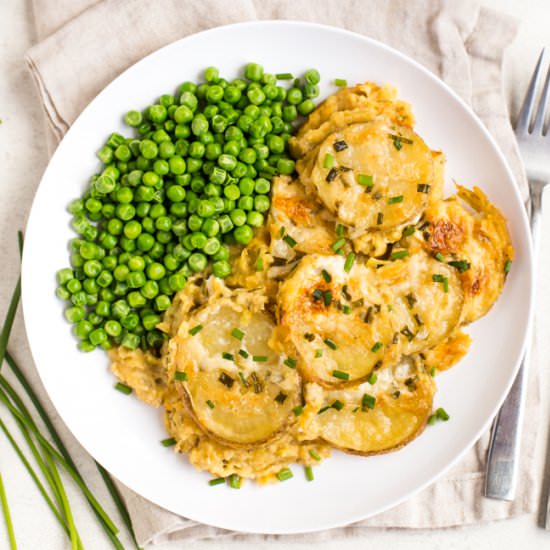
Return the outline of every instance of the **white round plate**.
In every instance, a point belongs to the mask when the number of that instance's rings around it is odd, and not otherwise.
[[[23,302],[26,325],[33,356],[45,387],[64,422],[89,453],[119,480],[145,498],[173,512],[214,526],[256,533],[299,533],[339,526],[371,516],[396,505],[435,480],[465,452],[488,426],[507,392],[516,373],[529,322],[532,299],[532,258],[525,213],[508,166],[491,137],[466,105],[450,89],[418,63],[385,46],[360,35],[325,26],[295,22],[253,22],[217,28],[182,39],[155,52],[128,69],[101,92],[79,116],[53,155],[36,195],[27,228],[23,267]],[[165,436],[161,412],[115,390],[106,355],[102,352],[80,353],[63,314],[63,304],[55,297],[55,270],[68,265],[67,241],[72,237],[66,205],[81,194],[100,165],[95,155],[112,131],[131,132],[122,123],[123,113],[132,108],[142,108],[186,80],[199,81],[206,66],[215,65],[226,78],[241,76],[243,66],[250,61],[262,63],[268,72],[291,72],[297,75],[314,66],[322,74],[322,98],[336,91],[333,80],[342,77],[351,84],[369,80],[397,85],[400,97],[412,104],[418,131],[431,148],[443,150],[447,158],[448,192],[452,192],[451,178],[467,186],[479,185],[506,215],[517,255],[501,298],[487,316],[466,329],[473,337],[472,349],[460,364],[436,378],[439,388],[434,406],[444,406],[452,419],[427,429],[421,436],[399,452],[368,458],[336,453],[315,470],[315,482],[307,483],[301,467],[293,465],[294,479],[264,487],[248,482],[239,490],[207,485],[210,475],[193,470],[184,457],[158,444]]]

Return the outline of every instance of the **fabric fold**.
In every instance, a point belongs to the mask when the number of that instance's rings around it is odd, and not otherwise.
[[[503,97],[501,68],[503,52],[515,35],[518,26],[515,20],[480,6],[475,0],[394,0],[390,2],[383,0],[257,0],[155,0],[33,0],[37,31],[42,40],[27,53],[27,64],[38,89],[49,125],[59,141],[88,102],[120,73],[146,55],[182,37],[216,26],[243,21],[281,19],[315,22],[347,29],[381,41],[412,57],[436,74],[470,105],[495,138],[509,161],[524,198],[528,197],[525,177]],[[507,518],[534,510],[536,480],[532,468],[536,438],[535,427],[525,423],[521,469],[522,482],[516,500],[512,503],[483,499],[484,466],[489,434],[485,434],[445,476],[412,498],[391,510],[349,526],[307,535],[265,536],[237,533],[198,523],[163,510],[119,483],[120,490],[126,502],[140,545],[153,545],[171,541],[203,540],[224,537],[254,541],[283,539],[313,542],[336,537],[361,536],[373,528],[439,528]],[[527,419],[536,415],[538,402],[536,369],[530,372]]]

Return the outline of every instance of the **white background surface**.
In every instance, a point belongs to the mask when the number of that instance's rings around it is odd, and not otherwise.
[[[0,320],[5,314],[9,297],[18,273],[16,230],[24,227],[33,196],[47,161],[43,118],[33,84],[25,68],[23,54],[34,41],[31,8],[25,0],[1,0],[0,5],[0,120],[0,161],[2,168],[0,211],[0,254]],[[360,539],[339,539],[315,545],[320,550],[349,550],[379,545],[383,548],[403,549],[407,548],[440,549],[539,548],[550,547],[550,534],[539,528],[536,514],[498,523],[465,528],[434,531],[371,531],[368,536]],[[66,538],[4,438],[0,438],[0,471],[4,478],[19,547],[24,550],[31,549],[57,550],[67,547]],[[550,45],[550,4],[547,0],[509,1],[485,0],[485,4],[513,14],[522,20],[522,27],[505,60],[505,90],[512,113],[516,113],[530,73],[541,47]],[[550,343],[546,335],[550,322],[550,315],[546,311],[550,302],[550,284],[545,284],[539,289],[537,333],[538,347],[536,356],[542,374],[541,392],[543,397],[540,418],[531,420],[539,425],[537,465],[541,478],[545,462],[544,454],[547,445],[550,411],[550,378],[545,359],[550,356]],[[100,550],[112,547],[96,525],[96,521],[79,495],[73,494],[68,483],[73,510],[85,547]],[[211,550],[221,548],[240,550],[252,548],[252,544],[216,541],[184,545],[189,550]],[[18,316],[9,348],[16,355],[27,356],[22,319]],[[307,543],[254,543],[254,549],[280,548],[284,550],[306,549]],[[543,237],[539,272],[541,281],[550,264],[550,252],[545,250]],[[110,500],[105,494],[101,482],[92,488],[119,524],[117,514],[109,508]],[[5,529],[0,519],[0,548],[7,548]],[[84,458],[80,465],[85,476],[94,467]],[[550,214],[544,216],[542,235],[548,234]],[[77,446],[67,434],[61,433],[73,449]]]

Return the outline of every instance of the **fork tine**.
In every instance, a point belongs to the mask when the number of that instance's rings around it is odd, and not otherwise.
[[[543,49],[540,55],[534,72],[531,79],[529,86],[516,122],[516,132],[528,132],[534,104],[538,82],[540,76],[541,68],[545,50]]]
[[[543,128],[545,117],[546,110],[549,98],[550,92],[550,67],[546,75],[545,79],[544,86],[539,102],[537,109],[535,120],[533,128],[533,132],[543,135]]]

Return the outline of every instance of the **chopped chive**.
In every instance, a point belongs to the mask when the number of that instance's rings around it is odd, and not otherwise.
[[[346,149],[348,147],[347,143],[343,140],[338,140],[334,142],[333,147],[336,152],[339,152]]]
[[[244,375],[240,370],[239,373],[239,377],[244,387],[248,388],[250,385],[248,381],[246,379]]]
[[[388,198],[388,204],[393,204],[402,203],[404,199],[404,196],[402,195],[398,195],[400,196],[395,196]]]
[[[256,373],[252,372],[253,373],[249,376],[252,378],[254,391],[257,395],[263,391],[263,387]]]
[[[347,300],[351,300],[352,298],[352,297],[348,290],[348,286],[347,285],[343,285],[342,289],[342,293],[343,295]]]
[[[401,259],[402,259],[408,256],[409,255],[409,251],[407,250],[398,250],[396,251],[392,251],[391,255],[390,256],[392,260]]]
[[[429,193],[430,189],[430,185],[426,184],[418,184],[417,187],[417,192],[426,194]]]
[[[320,409],[319,410],[317,414],[319,414],[319,415],[325,412],[331,408],[330,406],[325,406]]]
[[[396,134],[389,133],[388,136],[390,138],[394,140],[399,140],[400,143],[411,144],[413,144],[413,140],[410,139]]]
[[[448,264],[458,269],[460,273],[464,273],[466,271],[470,268],[470,264],[468,261],[464,260],[458,260],[456,261],[452,260],[454,261],[449,261]]]
[[[280,482],[285,481],[292,478],[293,476],[292,471],[288,468],[283,468],[283,469],[279,471],[276,475],[276,476]]]
[[[203,326],[199,324],[192,328],[188,331],[190,335],[194,336],[195,335],[202,330]]]
[[[376,401],[376,397],[369,394],[365,393],[362,398],[361,404],[362,404],[363,409],[366,408],[373,409],[375,406]]]
[[[232,332],[231,330],[231,335],[235,338],[241,341],[245,335],[245,333],[241,330],[238,328],[233,328]]]
[[[395,149],[399,151],[402,147],[402,142],[400,137],[396,136],[394,136],[393,139],[393,144],[395,148]]]
[[[217,477],[219,478],[216,478],[209,480],[208,484],[211,486],[215,486],[217,485],[224,484],[226,480],[222,477]]]
[[[327,347],[331,348],[332,350],[336,350],[337,348],[337,346],[335,342],[330,339],[326,338],[328,339],[324,339],[323,341]]]
[[[222,352],[222,358],[230,361],[234,361],[234,355],[227,352]]]
[[[433,425],[437,422],[437,418],[436,414],[433,414],[429,416],[427,422],[428,425]]]
[[[510,272],[512,266],[512,262],[511,260],[507,260],[505,263],[504,267],[504,271],[506,274]]]
[[[238,353],[241,357],[245,358],[245,359],[249,357],[249,353],[245,350],[244,349],[240,349],[238,352]]]
[[[290,235],[285,235],[283,238],[283,241],[285,241],[289,247],[293,248],[297,245],[297,241],[293,239]]]
[[[444,255],[439,252],[435,254],[434,257],[437,261],[443,262],[445,258],[444,259]]]
[[[307,480],[308,481],[312,481],[314,480],[314,476],[312,467],[310,466],[305,466],[304,468],[305,476]]]
[[[263,267],[264,267],[262,258],[257,258],[257,259],[255,263],[255,268],[256,272],[260,272],[263,271]]]
[[[240,489],[241,487],[241,479],[239,475],[237,474],[231,474],[227,479],[229,486],[234,489]]]
[[[279,231],[279,234],[281,238],[285,235],[286,231],[286,228],[283,226],[282,225]]]
[[[279,392],[279,394],[274,399],[277,403],[282,404],[284,403],[288,396],[284,393],[283,392]]]
[[[435,377],[437,370],[435,366],[432,366],[430,369],[430,375],[433,377]]]
[[[371,306],[369,306],[365,315],[364,320],[367,324],[370,324],[372,322],[374,314],[373,311],[373,307]]]
[[[375,353],[379,351],[383,346],[383,343],[378,341],[372,346],[371,351],[371,352]]]
[[[128,386],[127,385],[120,382],[119,382],[114,385],[115,389],[124,394],[127,395],[131,394],[133,390]]]
[[[347,80],[343,79],[334,79],[334,84],[339,87],[346,87],[347,85]]]
[[[401,394],[400,390],[395,390],[397,391],[393,392],[392,396],[394,399],[398,399],[399,398]]]
[[[277,73],[275,76],[277,80],[291,80],[294,78],[292,74],[290,73]]]
[[[333,181],[337,177],[338,173],[338,170],[333,167],[333,168],[330,169],[325,179],[325,181],[329,183]]]
[[[224,385],[228,388],[232,387],[235,381],[231,376],[224,372],[223,371],[220,375],[218,380]]]
[[[289,357],[287,357],[283,363],[290,368],[296,368],[297,365],[297,361],[293,358]]]
[[[333,297],[332,295],[332,291],[330,290],[326,290],[323,295],[324,297],[324,303],[326,307],[329,307],[331,305]]]
[[[383,223],[384,215],[382,212],[379,212],[377,216],[377,225],[381,225]]]
[[[415,335],[412,333],[408,327],[409,326],[405,326],[400,332],[409,340],[407,341],[411,341],[414,339]]]
[[[329,283],[332,281],[332,277],[324,268],[321,273],[323,278],[325,281],[325,282]]]
[[[373,186],[373,179],[372,175],[360,174],[359,174],[357,178],[357,180],[358,184],[365,187],[370,188]]]
[[[446,293],[448,292],[449,288],[448,283],[448,279],[446,276],[439,274],[433,274],[431,279],[435,282],[438,282],[443,284],[443,288]]]
[[[409,308],[413,308],[417,300],[414,294],[410,293],[405,296],[405,297],[407,301]]]
[[[268,357],[267,356],[253,355],[252,358],[254,362],[266,362],[268,361]]]
[[[337,370],[333,370],[332,372],[332,376],[341,380],[349,380],[349,373],[343,371]]]
[[[323,167],[326,169],[330,169],[333,167],[334,163],[334,156],[329,153],[326,153],[324,159],[323,163]]]
[[[331,408],[333,408],[337,410],[338,411],[342,410],[344,407],[344,402],[343,404],[340,400],[336,399],[331,405]]]
[[[442,408],[441,407],[437,409],[435,413],[438,419],[442,420],[443,421],[448,421],[450,418],[449,414]]]
[[[177,381],[182,381],[180,382],[187,381],[187,374],[186,372],[176,371],[174,375],[174,379]]]
[[[215,404],[210,400],[207,400],[206,402],[207,406],[211,409],[214,409],[215,408]]]
[[[315,358],[319,358],[322,357],[323,353],[323,350],[321,349],[316,349],[315,352]]]
[[[309,454],[314,460],[318,461],[321,461],[321,457],[315,450],[311,449],[309,450]]]
[[[338,239],[332,244],[332,248],[335,252],[336,251],[342,248],[346,243],[345,237],[344,239],[343,237]]]
[[[315,338],[314,334],[310,333],[305,333],[304,335],[304,339],[309,342],[312,342]]]
[[[172,446],[176,444],[176,439],[172,437],[170,438],[164,439],[160,442],[164,447],[168,447]]]
[[[347,315],[351,314],[352,310],[351,306],[347,305],[343,305],[345,306],[342,306],[342,312]]]
[[[323,298],[323,291],[319,289],[315,289],[312,294],[313,299],[316,301],[321,300],[319,299]]]
[[[299,416],[304,413],[303,412],[304,410],[302,406],[297,406],[292,409],[292,410],[295,416]]]
[[[406,237],[411,235],[415,233],[416,229],[414,226],[409,226],[405,228],[403,232],[403,236]]]
[[[367,381],[370,385],[374,385],[375,384],[377,380],[377,376],[376,373],[371,373]]]
[[[339,223],[336,227],[336,234],[340,237],[342,237],[344,233],[344,227],[343,225]]]
[[[414,315],[415,322],[416,322],[418,326],[420,326],[424,325],[424,323],[418,313]]]
[[[351,270],[355,261],[356,255],[352,252],[350,252],[347,256],[344,265],[344,271],[348,274]]]

